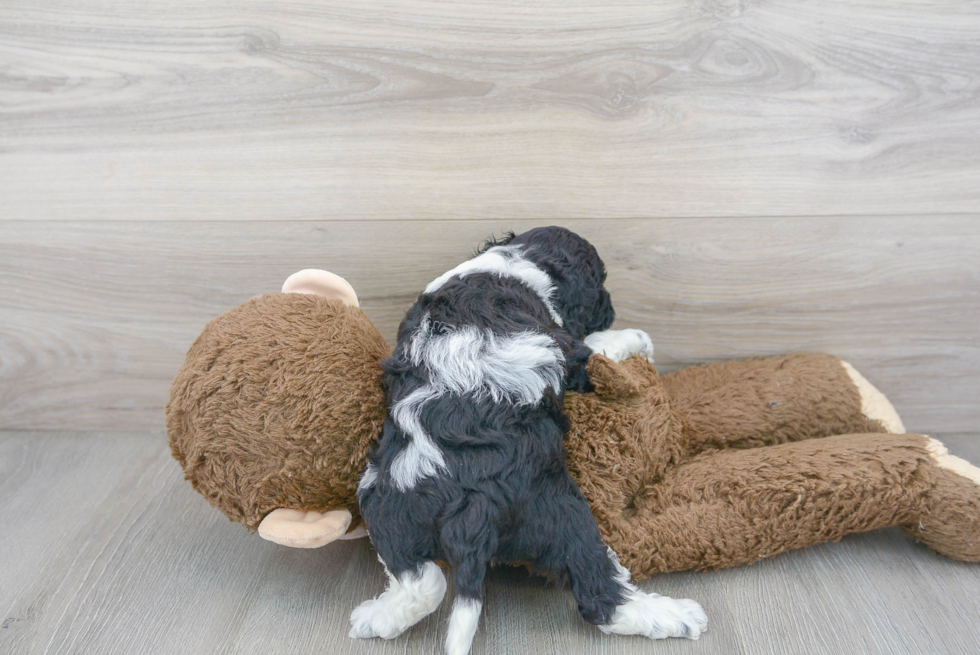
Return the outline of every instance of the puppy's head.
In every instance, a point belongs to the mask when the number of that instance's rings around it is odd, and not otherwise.
[[[534,263],[550,276],[556,288],[555,298],[557,311],[561,314],[566,328],[575,338],[580,339],[593,332],[608,329],[613,322],[615,315],[608,292],[603,287],[606,276],[605,267],[595,248],[586,240],[568,229],[553,226],[532,229],[519,235],[507,233],[500,239],[490,239],[482,250],[501,245],[522,245],[522,256]]]

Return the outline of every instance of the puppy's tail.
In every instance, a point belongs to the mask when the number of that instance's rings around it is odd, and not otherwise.
[[[457,595],[449,623],[448,633],[446,641],[446,655],[467,655],[471,647],[474,636],[476,632],[482,608],[482,600]]]

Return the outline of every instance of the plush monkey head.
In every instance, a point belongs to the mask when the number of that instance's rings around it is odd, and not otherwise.
[[[261,295],[211,321],[191,347],[172,385],[165,415],[171,450],[192,486],[228,517],[258,531],[266,539],[294,547],[316,547],[339,538],[362,536],[355,494],[371,443],[379,436],[386,413],[380,363],[391,352],[383,337],[359,308],[356,293],[344,279],[325,271],[306,270],[289,277],[281,292]]]

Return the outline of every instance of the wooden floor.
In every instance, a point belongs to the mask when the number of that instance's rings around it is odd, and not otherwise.
[[[430,654],[441,650],[450,603],[394,642],[349,640],[347,618],[352,607],[383,590],[384,574],[368,541],[337,543],[319,550],[303,551],[273,545],[227,521],[184,482],[161,433],[94,433],[0,432],[0,653],[7,655],[73,654],[82,655],[208,655],[238,653],[293,655],[360,653]],[[771,654],[964,654],[980,652],[980,567],[939,558],[894,529],[860,535],[772,558],[755,565],[717,572],[670,574],[642,583],[643,589],[700,600],[709,614],[710,630],[697,642],[673,640],[653,644],[642,638],[607,636],[580,620],[571,595],[513,568],[494,569],[486,585],[486,604],[473,655],[545,653],[629,654],[686,653],[693,655]],[[980,463],[980,440],[976,434],[945,437],[951,452]]]

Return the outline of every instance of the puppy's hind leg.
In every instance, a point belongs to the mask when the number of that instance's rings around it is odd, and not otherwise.
[[[425,561],[413,569],[405,569],[393,575],[385,564],[385,571],[389,578],[388,587],[379,597],[364,602],[352,611],[350,618],[351,627],[350,636],[354,638],[380,637],[388,640],[396,637],[438,608],[444,597],[446,589],[446,580],[440,568],[435,562]]]
[[[492,502],[481,494],[473,494],[468,497],[463,508],[444,521],[441,536],[441,545],[453,567],[456,595],[450,620],[446,642],[446,655],[466,655],[469,651],[477,629],[482,607],[482,587],[487,567],[497,547],[497,513]]]
[[[417,508],[414,514],[400,492],[372,487],[363,489],[358,498],[362,512],[370,527],[370,534],[389,579],[387,588],[379,597],[364,602],[350,614],[351,637],[360,638],[380,637],[388,640],[396,637],[438,608],[445,596],[446,580],[439,566],[433,560],[438,556],[433,550],[432,536]]]
[[[567,474],[564,480],[555,480],[550,484],[539,484],[537,501],[530,507],[525,539],[537,539],[538,543],[526,544],[539,554],[534,564],[545,572],[567,576],[583,618],[607,633],[641,635],[654,639],[673,637],[698,638],[707,626],[707,618],[699,604],[692,600],[670,598],[643,592],[630,583],[630,574],[619,562],[614,552],[602,542],[597,526],[586,501]]]

